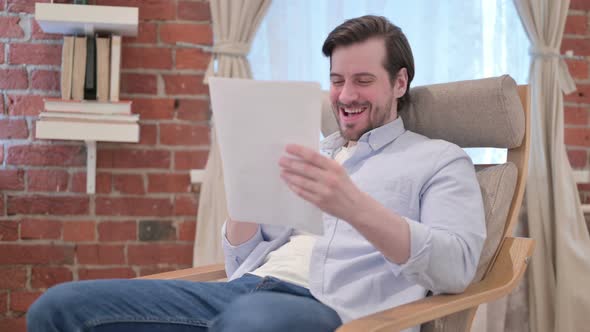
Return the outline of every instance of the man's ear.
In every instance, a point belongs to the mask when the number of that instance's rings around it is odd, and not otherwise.
[[[400,98],[406,93],[407,89],[408,78],[407,69],[404,67],[399,70],[396,76],[396,78],[394,84],[394,97],[396,98]]]

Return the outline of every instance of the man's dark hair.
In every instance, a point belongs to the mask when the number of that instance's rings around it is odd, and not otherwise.
[[[381,16],[367,15],[361,17],[350,19],[346,21],[334,29],[327,37],[322,47],[322,51],[325,56],[331,58],[334,49],[340,46],[346,46],[357,43],[363,42],[371,38],[383,38],[386,50],[385,59],[383,65],[389,75],[390,80],[393,84],[398,73],[401,68],[406,68],[408,76],[407,89],[405,94],[398,99],[398,110],[402,110],[405,105],[409,102],[410,97],[409,92],[410,84],[414,76],[414,61],[412,52],[410,46],[406,37],[400,28],[390,22],[387,18]]]

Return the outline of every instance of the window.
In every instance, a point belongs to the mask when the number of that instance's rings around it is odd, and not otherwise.
[[[511,0],[474,0],[470,1],[456,0],[442,1],[420,0],[411,1],[393,0],[340,1],[334,0],[317,1],[313,0],[274,0],[255,37],[249,57],[255,79],[319,81],[324,89],[329,89],[329,61],[321,54],[321,47],[326,36],[332,29],[346,19],[367,14],[383,15],[402,28],[410,41],[415,59],[416,73],[412,86],[480,78],[509,74],[521,85],[528,81],[529,61],[528,51],[529,42],[513,4]],[[506,158],[506,149],[465,149],[476,163],[495,163],[504,162]]]

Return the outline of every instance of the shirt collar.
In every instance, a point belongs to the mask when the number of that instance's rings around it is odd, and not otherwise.
[[[362,135],[358,142],[367,142],[372,150],[377,150],[390,143],[406,131],[402,118],[398,115],[397,119],[377,128],[371,130]],[[333,151],[340,148],[348,142],[341,136],[339,130],[324,139],[321,143],[321,151]]]

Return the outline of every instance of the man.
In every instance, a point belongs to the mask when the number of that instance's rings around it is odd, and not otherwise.
[[[424,297],[428,290],[435,292],[461,292],[474,276],[485,237],[484,215],[481,195],[470,159],[458,146],[439,140],[432,140],[406,130],[397,113],[408,101],[408,91],[414,72],[411,49],[402,31],[382,17],[365,16],[345,22],[330,33],[323,46],[323,53],[330,58],[330,97],[340,132],[330,136],[322,143],[322,155],[298,145],[289,145],[286,150],[290,157],[281,158],[282,177],[294,192],[324,211],[324,236],[317,237],[282,227],[228,220],[223,231],[226,268],[230,281],[226,283],[197,283],[185,281],[115,280],[69,283],[53,287],[30,308],[27,322],[30,331],[293,331],[331,331],[346,321]]]

